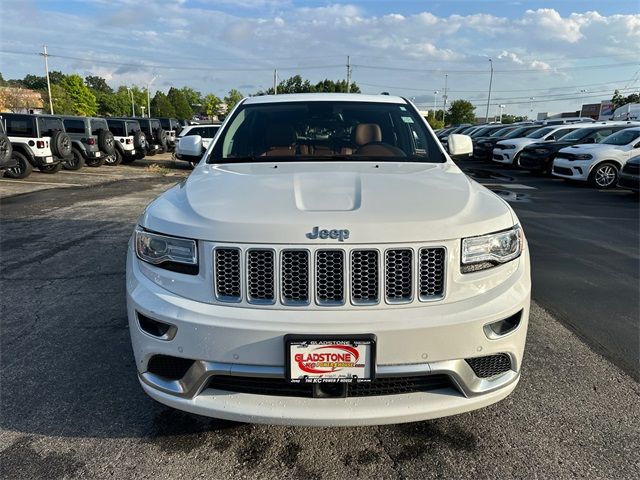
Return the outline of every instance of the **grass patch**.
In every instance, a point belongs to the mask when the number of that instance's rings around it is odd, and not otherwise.
[[[156,163],[147,166],[145,169],[148,173],[151,173],[159,175],[165,176],[172,173],[171,169]]]

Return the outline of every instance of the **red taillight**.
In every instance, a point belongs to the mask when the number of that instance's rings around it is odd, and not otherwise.
[[[131,144],[133,143],[133,139],[129,138],[126,139],[126,144]]]
[[[96,142],[95,138],[89,138],[87,142],[89,146],[90,145],[95,145],[96,143]]]
[[[37,141],[37,145],[36,143],[38,149],[42,149],[45,148],[45,141]]]

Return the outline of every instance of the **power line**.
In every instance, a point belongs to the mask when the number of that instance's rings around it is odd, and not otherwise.
[[[515,73],[553,73],[557,71],[572,70],[588,70],[619,67],[624,66],[638,65],[638,62],[624,62],[622,63],[604,64],[580,66],[551,68],[542,70],[540,69],[518,69],[496,70],[496,73],[504,74]],[[422,72],[423,73],[441,73],[445,71],[450,74],[452,73],[459,74],[487,74],[486,70],[453,70],[441,68],[435,69],[426,69],[392,66],[365,65],[361,64],[352,64],[352,66],[362,69],[393,71]]]

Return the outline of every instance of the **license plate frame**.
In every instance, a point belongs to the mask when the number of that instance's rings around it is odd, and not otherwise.
[[[288,383],[299,384],[342,383],[369,383],[375,379],[376,365],[377,337],[373,334],[335,335],[309,335],[289,334],[284,336],[285,362],[285,379]],[[352,371],[358,371],[362,370],[363,374],[359,375],[342,376],[335,371],[324,372],[323,374],[310,374],[306,376],[293,378],[294,373],[299,372],[300,368],[292,368],[295,358],[292,357],[293,346],[297,346],[308,343],[308,347],[327,347],[330,354],[330,347],[355,347],[360,355],[364,350],[365,356],[363,369],[358,366],[346,367]],[[348,348],[343,349],[338,348],[336,353],[354,351]]]

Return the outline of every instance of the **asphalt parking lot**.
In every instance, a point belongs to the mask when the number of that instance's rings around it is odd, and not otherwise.
[[[476,412],[433,421],[391,426],[328,429],[261,426],[213,420],[171,410],[149,399],[138,385],[129,339],[124,300],[125,245],[137,218],[149,201],[188,174],[188,170],[164,157],[155,157],[133,165],[48,175],[35,172],[23,185],[0,178],[1,330],[0,477],[5,478],[283,478],[511,478],[515,477],[560,478],[637,478],[640,474],[640,385],[632,376],[638,373],[638,198],[625,191],[601,192],[519,172],[465,162],[461,166],[474,177],[500,193],[514,206],[527,232],[532,254],[534,303],[522,378],[514,393],[500,403]]]

